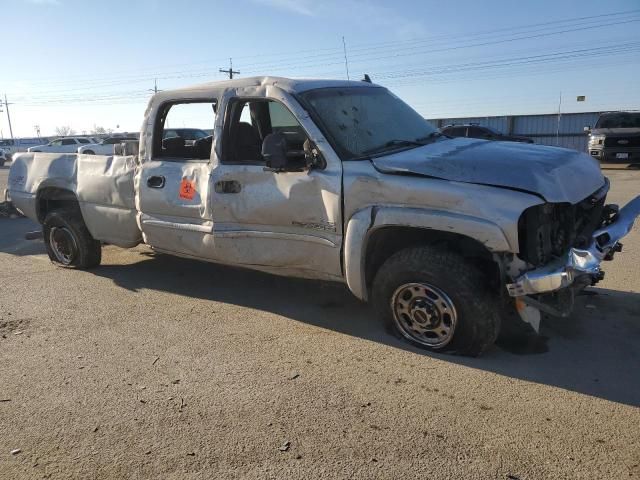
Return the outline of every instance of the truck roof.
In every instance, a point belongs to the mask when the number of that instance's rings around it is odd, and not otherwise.
[[[328,79],[294,79],[281,77],[265,76],[259,76],[204,83],[188,87],[170,90],[165,90],[154,95],[154,100],[159,101],[163,101],[178,98],[185,98],[195,94],[201,95],[206,92],[213,95],[217,95],[230,88],[257,88],[276,87],[291,93],[297,93],[313,89],[333,87],[360,87],[365,88],[378,87],[380,86],[371,83],[360,81],[334,80]]]

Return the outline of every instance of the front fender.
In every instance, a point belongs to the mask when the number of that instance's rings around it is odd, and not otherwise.
[[[367,242],[372,233],[381,228],[395,226],[416,228],[440,231],[462,235],[475,240],[484,245],[490,252],[498,252],[517,251],[517,246],[510,245],[505,234],[499,226],[487,220],[457,213],[429,209],[398,207],[369,207],[358,211],[349,219],[346,229],[344,254],[345,276],[348,287],[354,295],[363,301],[367,301],[367,290],[365,274]]]

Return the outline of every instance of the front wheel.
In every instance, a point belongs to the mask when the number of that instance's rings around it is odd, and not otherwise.
[[[46,217],[43,226],[44,239],[48,255],[51,261],[61,266],[71,268],[88,269],[99,265],[101,261],[101,244],[91,236],[79,213],[71,209],[51,211]]]
[[[465,355],[478,356],[495,342],[500,328],[500,318],[495,295],[486,287],[487,281],[475,265],[465,261],[461,256],[441,248],[428,246],[404,249],[391,256],[379,269],[373,282],[372,297],[374,307],[382,316],[386,324],[396,335],[424,349],[435,351],[448,351]]]

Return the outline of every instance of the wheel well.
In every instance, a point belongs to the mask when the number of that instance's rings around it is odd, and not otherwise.
[[[63,208],[70,209],[74,209],[80,212],[79,203],[76,196],[72,191],[56,187],[48,187],[40,189],[37,196],[36,209],[37,217],[39,222],[43,223],[46,216],[51,211]]]
[[[492,254],[485,246],[475,239],[457,233],[413,227],[397,227],[383,227],[372,232],[366,243],[365,272],[365,277],[367,288],[371,286],[374,276],[383,263],[395,253],[406,248],[424,245],[439,245],[448,250],[457,253],[480,269],[497,286],[500,280],[500,269]]]

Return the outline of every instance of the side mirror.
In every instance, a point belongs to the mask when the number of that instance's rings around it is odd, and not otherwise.
[[[590,133],[591,129],[591,127],[589,126],[585,126],[583,129],[585,133]]]
[[[281,133],[273,133],[266,136],[263,141],[262,148],[262,155],[265,160],[266,166],[268,170],[278,172],[285,171],[287,166],[287,158],[286,137]]]

